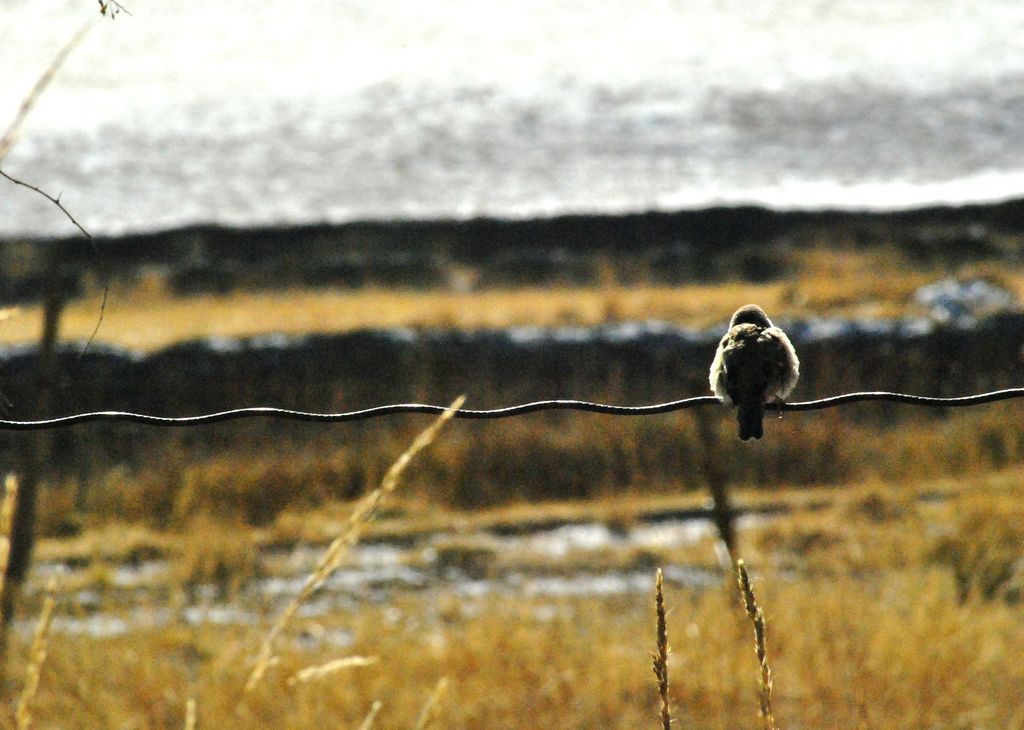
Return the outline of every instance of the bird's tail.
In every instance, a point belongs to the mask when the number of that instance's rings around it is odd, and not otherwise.
[[[760,439],[763,435],[763,426],[764,406],[760,400],[752,399],[744,399],[738,403],[737,418],[739,425],[739,438],[744,441],[751,439]]]

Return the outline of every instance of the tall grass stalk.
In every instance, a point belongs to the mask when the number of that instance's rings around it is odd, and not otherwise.
[[[195,730],[197,722],[196,703],[195,698],[189,698],[186,703],[186,707],[184,725],[184,730]]]
[[[447,677],[442,677],[437,683],[434,689],[424,705],[418,718],[416,725],[414,726],[415,730],[426,730],[434,721],[437,717],[441,699],[446,691],[448,686],[448,681]]]
[[[50,595],[46,597],[35,631],[30,651],[28,664],[26,668],[24,684],[17,705],[15,714],[16,728],[20,730],[27,730],[31,725],[31,712],[30,707],[38,688],[40,680],[42,667],[46,657],[48,637],[52,621],[52,616],[55,602],[52,594],[55,588],[55,582],[52,578],[47,589]]]
[[[358,730],[372,730],[376,717],[383,705],[383,703],[379,700],[374,700],[369,711],[362,722],[359,726]]]
[[[288,679],[287,684],[291,686],[316,680],[347,668],[370,666],[379,663],[380,658],[376,656],[365,657],[361,656],[349,656],[317,665],[304,668]]]
[[[0,592],[2,594],[10,553],[12,522],[17,499],[18,485],[17,477],[13,474],[8,474],[5,480],[3,500],[0,504]]]
[[[273,661],[273,645],[277,637],[290,622],[300,607],[330,576],[340,565],[349,548],[358,542],[366,525],[374,518],[384,500],[397,488],[401,476],[416,455],[432,443],[442,428],[462,406],[466,396],[460,396],[429,426],[418,435],[408,449],[399,456],[386,473],[379,487],[371,492],[358,503],[345,528],[328,547],[320,559],[315,569],[307,578],[298,595],[289,603],[265,638],[245,687],[246,694],[252,690],[264,675]]]
[[[767,657],[766,642],[766,624],[763,610],[756,601],[743,559],[737,559],[735,566],[739,587],[746,612],[754,625],[755,637],[755,650],[759,663],[759,713],[765,730],[775,730],[775,724],[771,706],[772,676]]]
[[[668,643],[665,606],[663,588],[663,571],[659,568],[656,573],[656,593],[655,597],[656,619],[657,651],[652,653],[652,667],[658,682],[659,694],[661,701],[660,716],[663,730],[669,730],[672,722],[670,709],[668,668],[667,663],[670,651]]]

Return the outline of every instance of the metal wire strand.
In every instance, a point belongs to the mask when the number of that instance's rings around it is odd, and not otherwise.
[[[117,411],[97,411],[39,420],[0,420],[0,430],[21,431],[56,429],[97,421],[118,421],[165,427],[186,427],[258,417],[309,422],[333,423],[354,421],[396,414],[440,414],[446,410],[443,406],[407,403],[386,405],[339,413],[317,413],[269,407],[248,407],[194,416],[168,417]],[[715,396],[702,396],[643,406],[620,406],[577,400],[543,400],[501,408],[481,410],[462,409],[455,414],[456,418],[481,420],[514,417],[542,411],[565,410],[589,412],[618,416],[646,416],[668,413],[694,407],[721,403]],[[779,411],[807,411],[827,409],[856,402],[887,401],[927,407],[964,407],[1024,397],[1024,388],[1013,388],[969,396],[948,398],[931,397],[880,391],[850,393],[811,401],[767,404],[765,409]]]

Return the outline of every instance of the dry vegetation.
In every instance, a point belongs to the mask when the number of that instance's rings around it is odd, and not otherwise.
[[[181,620],[107,639],[54,631],[32,711],[40,727],[181,727],[189,698],[195,698],[199,727],[358,727],[379,700],[379,727],[414,727],[440,678],[447,677],[447,689],[435,707],[437,727],[658,727],[658,684],[651,678],[649,649],[654,631],[649,593],[583,598],[472,596],[437,589],[411,593],[393,592],[386,601],[299,619],[278,641],[279,660],[248,695],[242,691],[272,616],[250,625],[191,625]],[[1007,577],[994,592],[991,579],[1024,549],[1021,470],[985,478],[891,486],[852,487],[832,495],[826,508],[802,509],[743,534],[757,598],[768,619],[773,714],[780,727],[1019,727],[1024,716],[1019,691],[1024,675],[1018,659],[1024,649],[1019,602]],[[751,630],[733,580],[723,572],[721,585],[695,588],[665,582],[673,718],[683,727],[748,728],[757,724],[760,686]],[[319,674],[299,672],[349,656],[381,659],[355,662]],[[13,652],[10,676],[22,676],[28,646],[22,643]],[[340,649],[318,638],[351,631],[351,645]],[[64,593],[59,611],[75,614],[75,597]],[[977,533],[978,520],[999,529]]]
[[[8,710],[1,721],[14,726],[17,697],[39,680],[24,707],[36,727],[249,727],[654,728],[671,716],[674,727],[707,728],[798,727],[1016,728],[1024,726],[1021,612],[1024,599],[1024,413],[1007,403],[953,413],[900,416],[874,406],[788,416],[767,424],[764,441],[740,448],[726,413],[682,414],[637,420],[555,414],[499,424],[453,423],[405,476],[406,484],[359,530],[364,539],[398,544],[432,536],[433,565],[482,581],[513,575],[577,576],[636,571],[650,577],[644,589],[604,595],[532,595],[500,587],[478,593],[438,579],[415,591],[388,585],[364,599],[296,609],[285,628],[271,629],[283,606],[246,588],[262,580],[285,577],[288,550],[338,540],[367,492],[426,422],[412,418],[337,431],[258,432],[250,449],[224,445],[224,429],[167,438],[131,467],[95,470],[84,482],[52,476],[41,497],[39,561],[71,567],[59,582],[44,656],[32,647],[37,618],[46,615],[42,576],[33,579],[6,665]],[[112,295],[103,338],[148,350],[187,336],[401,325],[483,326],[579,323],[654,317],[700,326],[723,320],[738,301],[759,300],[775,314],[905,314],[910,291],[949,272],[917,269],[887,249],[868,254],[804,252],[799,275],[789,283],[664,289],[608,286],[566,291],[237,293],[220,299],[174,299],[153,285],[124,300]],[[720,569],[710,537],[681,547],[578,549],[550,559],[479,538],[583,521],[603,524],[614,532],[702,505],[711,478],[725,478],[739,507],[786,509],[739,533],[759,608],[741,600],[734,576]],[[701,585],[665,578],[655,677],[650,674],[656,627],[651,604],[656,567],[691,567],[722,579]],[[0,324],[7,340],[29,339],[34,313],[25,309]],[[68,336],[84,333],[94,323],[95,305],[82,301],[70,309]],[[167,570],[126,587],[119,570],[166,560]],[[272,629],[274,658],[248,692],[244,689]],[[746,609],[767,621],[767,643],[756,652]],[[1020,272],[973,268],[1017,290],[1024,289]]]
[[[578,414],[528,417],[497,423],[458,422],[410,476],[406,492],[423,509],[414,511],[413,523],[429,517],[431,510],[468,511],[520,504],[681,495],[687,500],[701,499],[713,477],[738,487],[843,487],[852,482],[899,483],[933,477],[971,475],[1007,467],[1024,460],[1024,413],[1002,403],[945,414],[915,413],[885,423],[870,406],[816,413],[795,413],[766,423],[767,438],[743,449],[737,446],[734,420],[724,409],[637,419]],[[279,542],[326,538],[310,510],[338,511],[379,481],[392,457],[423,423],[421,419],[367,425],[361,432],[327,433],[287,446],[265,447],[269,435],[254,440],[250,451],[238,437],[220,454],[169,437],[132,468],[117,467],[49,483],[40,506],[40,529],[45,536],[71,535],[112,522],[178,531],[196,519],[262,528],[276,535]],[[724,457],[708,465],[702,455],[710,451]],[[711,429],[702,431],[697,418],[707,418]]]
[[[844,250],[825,245],[788,253],[793,273],[783,279],[756,285],[742,280],[681,287],[618,284],[613,276],[593,286],[491,289],[464,292],[445,290],[403,290],[384,288],[238,291],[219,296],[178,297],[169,292],[160,276],[154,275],[127,289],[112,289],[99,340],[148,352],[186,339],[214,336],[244,336],[272,333],[344,332],[367,327],[446,327],[471,329],[525,325],[589,325],[612,321],[657,319],[702,328],[725,321],[739,302],[757,301],[775,316],[895,316],[906,313],[913,290],[940,277],[951,275],[992,277],[1024,297],[1024,271],[970,262],[954,270],[910,261],[895,247]],[[86,339],[96,325],[99,294],[71,303],[63,317],[62,330],[66,339]],[[7,342],[28,342],[37,339],[41,318],[40,307],[24,307],[11,310],[0,324],[0,334]]]

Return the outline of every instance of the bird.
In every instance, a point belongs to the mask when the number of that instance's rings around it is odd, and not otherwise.
[[[799,376],[799,361],[790,340],[783,330],[774,326],[762,308],[752,303],[739,308],[731,318],[728,331],[720,341],[710,369],[709,380],[711,390],[724,404],[736,406],[740,440],[760,439],[763,435],[764,404],[770,401],[783,401],[795,387]]]

